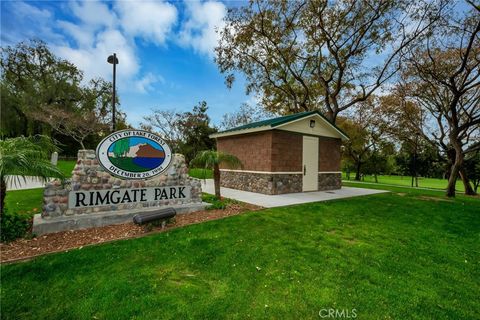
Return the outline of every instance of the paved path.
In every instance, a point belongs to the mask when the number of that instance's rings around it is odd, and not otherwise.
[[[295,193],[276,195],[268,195],[226,188],[221,187],[221,192],[222,196],[244,202],[264,207],[277,207],[297,204],[322,201],[345,198],[389,192],[390,191],[348,187],[344,187],[338,190]],[[208,179],[206,180],[202,180],[202,191],[207,193],[214,194],[214,188],[213,179]]]

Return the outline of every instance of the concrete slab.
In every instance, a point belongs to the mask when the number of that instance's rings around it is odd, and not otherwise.
[[[268,208],[273,207],[278,207],[306,203],[322,201],[368,195],[389,192],[384,190],[379,190],[347,187],[343,187],[339,190],[321,191],[298,193],[294,193],[278,195],[268,195],[221,187],[221,192],[222,196],[244,202]],[[206,180],[202,180],[202,191],[210,194],[214,194],[214,188],[213,179],[208,179]]]
[[[47,218],[42,218],[40,213],[35,215],[33,221],[33,228],[32,232],[37,235],[57,232],[71,230],[85,229],[95,227],[131,222],[134,215],[141,212],[147,212],[162,209],[162,207],[153,207],[151,208],[133,209],[94,213],[88,214],[76,215]],[[204,202],[202,203],[192,203],[180,205],[165,206],[168,207],[173,207],[177,212],[177,214],[183,214],[203,210],[210,204]]]

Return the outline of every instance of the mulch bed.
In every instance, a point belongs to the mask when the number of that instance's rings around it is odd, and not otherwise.
[[[163,232],[175,228],[236,215],[249,211],[261,209],[260,207],[244,203],[240,204],[229,204],[226,209],[220,210],[207,210],[184,214],[177,215],[174,223],[165,225],[165,228],[148,226],[140,226],[130,223],[93,228],[83,230],[67,231],[49,234],[30,239],[19,239],[9,243],[0,243],[0,262],[10,262],[29,259],[43,254],[55,252],[65,251],[89,245],[113,241],[115,240],[139,237],[149,234]]]

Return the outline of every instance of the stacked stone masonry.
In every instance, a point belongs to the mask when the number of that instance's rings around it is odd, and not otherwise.
[[[271,195],[276,194],[281,194],[298,192],[302,192],[302,174],[277,174],[244,172],[234,171],[225,171],[221,170],[221,186],[229,188]]]
[[[94,150],[80,150],[78,153],[78,159],[73,171],[72,178],[62,184],[58,179],[48,183],[47,184],[44,191],[44,202],[42,218],[49,218],[63,216],[71,216],[81,214],[87,214],[99,212],[133,209],[150,208],[154,207],[178,205],[190,203],[202,203],[201,198],[201,181],[197,179],[189,177],[188,172],[183,155],[175,154],[171,164],[167,171],[149,180],[124,180],[113,176],[105,171],[98,162]],[[68,209],[68,195],[70,191],[85,190],[83,191],[104,190],[126,188],[159,187],[166,186],[191,186],[191,199],[178,199],[139,203],[124,204],[82,208]]]
[[[341,187],[341,173],[319,173],[318,180],[318,190],[320,191],[331,190],[340,189]]]

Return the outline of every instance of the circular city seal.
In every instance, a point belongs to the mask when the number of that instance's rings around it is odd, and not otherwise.
[[[159,136],[149,132],[141,130],[132,130],[128,129],[114,132],[103,139],[98,145],[96,151],[97,158],[101,166],[108,172],[113,175],[123,179],[149,179],[167,170],[172,160],[172,153],[170,148],[166,142]]]

